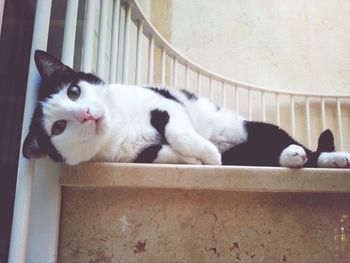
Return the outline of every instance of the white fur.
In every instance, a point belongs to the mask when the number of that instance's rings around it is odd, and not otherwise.
[[[292,144],[283,150],[280,156],[279,160],[279,164],[284,167],[298,168],[303,167],[307,160],[305,150],[300,146],[293,144]]]
[[[193,157],[189,157],[183,156],[177,152],[169,145],[164,145],[158,154],[157,158],[153,161],[156,163],[167,163],[172,164],[170,163],[175,163],[198,164],[202,164],[202,162],[200,160]]]
[[[51,137],[52,142],[68,164],[77,164],[81,162],[91,160],[121,162],[132,162],[144,147],[160,142],[159,135],[150,123],[150,112],[155,109],[167,111],[171,117],[165,129],[165,134],[170,146],[161,150],[155,162],[164,163],[190,163],[221,164],[221,158],[220,152],[247,140],[247,135],[243,126],[243,120],[233,112],[223,109],[217,110],[216,106],[206,99],[188,100],[180,91],[172,90],[172,94],[183,101],[183,105],[171,100],[167,99],[151,90],[142,87],[121,85],[93,85],[82,80],[78,85],[81,89],[81,96],[75,101],[71,101],[66,93],[68,87],[64,87],[60,92],[43,102],[44,124],[46,131],[50,134],[53,123],[59,120],[66,120],[67,124],[65,130],[62,134]],[[81,123],[80,117],[87,109],[94,118],[102,118],[97,126],[93,120]]]
[[[345,152],[323,152],[325,153],[321,153],[318,159],[318,166],[324,168],[350,168],[350,154]]]

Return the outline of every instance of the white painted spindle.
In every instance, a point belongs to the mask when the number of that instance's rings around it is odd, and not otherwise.
[[[148,82],[149,84],[153,84],[153,78],[154,60],[154,39],[152,35],[149,40],[149,44],[148,61]]]
[[[175,89],[177,85],[177,60],[175,56],[173,59],[173,71],[172,75],[173,77],[173,81],[172,85]]]
[[[276,93],[275,98],[276,115],[276,123],[279,127],[281,125],[280,120],[280,98],[278,93]]]
[[[213,86],[213,81],[211,77],[209,77],[209,92],[210,92],[209,96],[210,100],[214,102],[214,98],[213,93],[214,95]]]
[[[343,151],[343,138],[342,121],[341,104],[340,98],[338,98],[336,99],[337,117],[338,126],[339,140],[339,147],[340,151]]]
[[[200,72],[197,72],[197,93],[200,97],[202,92],[201,88],[202,90],[201,83],[201,76]]]
[[[226,100],[227,102],[226,94],[226,90],[225,83],[226,82],[222,81],[222,105],[225,109],[227,103]]]
[[[87,1],[86,3],[87,7],[86,8],[85,21],[84,34],[82,52],[82,70],[86,72],[91,72],[92,70],[93,55],[94,29],[95,11],[96,5],[95,7],[96,2],[94,1]]]
[[[98,46],[97,67],[97,75],[103,79],[105,78],[105,61],[106,53],[105,55],[106,49],[107,28],[108,8],[108,6],[109,0],[101,0],[100,12],[99,21],[99,27]]]
[[[166,85],[165,84],[166,70],[166,52],[164,47],[163,46],[161,53],[161,64],[160,81],[162,86]]]
[[[130,30],[131,16],[131,7],[130,5],[126,5],[125,23],[124,38],[124,42],[123,61],[123,70],[122,81],[125,85],[126,84],[128,83],[129,67],[129,59],[130,55],[129,52],[130,48],[129,41]]]
[[[325,104],[325,100],[322,96],[321,101],[321,113],[322,127],[323,132],[326,128],[326,117]]]
[[[295,137],[296,132],[295,121],[295,99],[293,95],[290,98],[291,114],[291,132],[293,137]]]
[[[138,85],[142,84],[141,83],[141,78],[142,60],[142,41],[143,25],[141,21],[138,22],[137,31],[137,38],[136,57],[136,66],[135,79],[135,83]]]
[[[235,110],[238,115],[239,113],[239,94],[238,87],[236,84],[235,89]]]
[[[307,140],[307,144],[309,148],[312,148],[311,139],[311,128],[310,111],[310,98],[308,97],[306,97],[305,103],[306,121],[306,126]]]
[[[19,158],[16,189],[10,243],[8,263],[26,263],[29,259],[27,254],[28,250],[28,232],[29,232],[33,193],[33,182],[35,170],[41,168],[36,166],[37,162],[23,157],[21,152]],[[31,120],[36,104],[40,80],[40,76],[36,68],[34,61],[34,53],[36,49],[46,50],[48,37],[52,0],[37,0],[33,32],[30,61],[27,84],[23,122],[23,127],[21,137],[21,146],[28,133]],[[52,261],[56,261],[56,248],[48,238],[46,240],[45,253]],[[59,195],[59,189],[54,189],[50,197],[47,201],[47,205],[51,205],[51,200],[56,200]],[[58,230],[59,219],[53,222],[53,232]],[[54,169],[49,177],[55,179],[56,175]],[[38,246],[42,244],[38,238]],[[34,189],[40,191],[44,189]],[[54,188],[60,188],[57,186]],[[47,188],[51,189],[51,186]]]
[[[63,63],[71,67],[73,66],[74,54],[75,40],[76,30],[77,20],[78,10],[79,0],[72,0],[67,2],[65,21],[64,34],[63,39],[62,54],[61,58]]]
[[[120,9],[120,1],[118,0],[114,0],[113,3],[113,9],[112,28],[111,45],[110,50],[111,48],[110,54],[111,52],[110,64],[110,68],[109,79],[110,83],[114,83],[117,82],[117,73],[118,55],[119,43],[118,45],[119,37],[119,29]]]
[[[261,104],[262,120],[264,122],[266,122],[266,108],[265,97],[265,93],[263,92],[261,92]]]
[[[250,89],[248,89],[248,116],[249,120],[252,120],[252,93]]]
[[[185,89],[188,90],[189,88],[189,67],[186,63],[185,70]]]

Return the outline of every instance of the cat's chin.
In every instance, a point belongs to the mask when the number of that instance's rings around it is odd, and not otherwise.
[[[95,120],[95,129],[96,135],[101,135],[107,131],[109,126],[108,124],[108,120],[107,119],[104,115]]]

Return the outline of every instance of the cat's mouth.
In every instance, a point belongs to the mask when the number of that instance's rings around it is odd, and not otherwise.
[[[99,117],[94,120],[95,122],[95,128],[96,134],[100,133],[102,130],[104,119],[104,115],[103,115]]]
[[[81,124],[83,125],[87,125],[91,128],[89,129],[94,129],[94,132],[96,135],[101,133],[102,131],[103,133],[104,122],[105,118],[103,114],[102,116],[96,117],[85,118],[85,119],[80,121]]]

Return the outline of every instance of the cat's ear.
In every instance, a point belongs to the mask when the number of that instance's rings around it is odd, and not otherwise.
[[[72,69],[62,63],[60,60],[46,52],[41,50],[36,50],[34,55],[34,59],[38,70],[43,80],[50,78],[54,72],[55,73],[57,70],[64,71],[73,71]]]
[[[321,134],[318,141],[318,145],[317,152],[331,152],[335,151],[334,138],[332,132],[328,129],[321,133]]]
[[[24,157],[25,157],[28,159],[35,159],[42,158],[47,156],[47,152],[40,147],[33,133],[30,131],[26,137],[24,142],[22,152]]]

